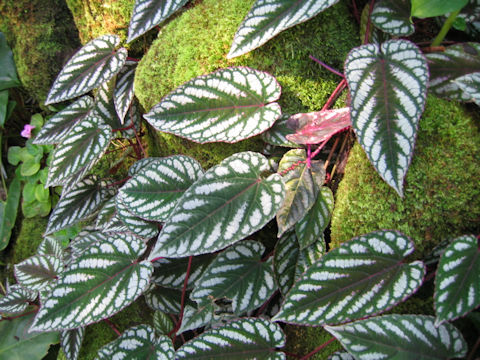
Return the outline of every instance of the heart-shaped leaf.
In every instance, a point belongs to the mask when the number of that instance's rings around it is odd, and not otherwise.
[[[77,223],[91,215],[96,211],[107,198],[109,192],[105,188],[105,183],[99,181],[96,176],[91,176],[82,180],[72,187],[64,190],[60,199],[49,218],[46,234],[49,234]]]
[[[296,114],[290,117],[288,121],[291,127],[297,128],[296,133],[285,136],[288,140],[298,144],[317,144],[325,141],[332,137],[335,134],[346,129],[351,126],[350,115],[350,108],[346,107],[345,108],[329,110],[324,110],[316,112]]]
[[[84,119],[72,128],[67,137],[58,145],[53,154],[53,158],[50,164],[48,175],[47,186],[65,185],[69,180],[73,181],[70,186],[82,179],[91,168],[100,158],[106,150],[112,137],[112,131],[111,127],[105,124],[98,117],[89,117]]]
[[[273,174],[267,177],[263,172],[269,171],[268,161],[263,155],[251,152],[233,154],[218,165],[211,168],[184,193],[173,212],[173,216],[165,224],[158,238],[154,249],[150,255],[150,259],[158,257],[183,257],[214,252],[224,248],[244,238],[263,227],[266,223],[272,219],[283,201],[284,186],[281,177],[277,174]]]
[[[49,296],[43,303],[37,314],[31,329],[35,331],[67,330],[85,326],[111,316],[126,307],[142,294],[148,285],[153,266],[149,261],[139,261],[138,259],[146,249],[145,244],[139,239],[130,235],[123,234],[109,237],[101,243],[93,245],[74,261],[70,266],[61,276]]]
[[[143,168],[130,179],[120,188],[118,196],[123,203],[128,205],[129,211],[141,218],[153,221],[164,222],[172,215],[172,211],[178,200],[183,194],[197,179],[203,175],[203,170],[201,166],[195,159],[182,155],[174,155],[174,156],[163,158],[151,165]]]
[[[157,25],[161,23],[186,4],[189,0],[136,0],[129,26],[127,42],[131,42],[132,41]]]
[[[61,260],[51,255],[35,255],[19,263],[14,266],[15,276],[19,284],[29,289],[37,291],[41,290],[50,284],[56,281],[56,280],[63,269],[63,264]]]
[[[32,302],[37,298],[37,292],[23,287],[17,284],[11,286],[6,295],[0,298],[0,313],[9,314],[22,313],[28,306]]]
[[[102,360],[119,359],[156,359],[175,360],[175,351],[171,339],[163,335],[156,339],[154,329],[148,325],[139,325],[127,329],[120,337],[104,346],[99,350],[96,359]]]
[[[444,52],[440,52],[427,54],[428,63],[430,72],[429,90],[438,96],[453,100],[468,101],[472,98],[463,91],[455,80],[461,77],[471,74],[480,72],[480,44],[476,43],[464,43],[450,46],[446,48]]]
[[[254,49],[262,45],[284,30],[308,20],[327,8],[338,2],[338,0],[306,0],[302,1],[292,0],[257,0],[243,21],[235,34],[231,48],[227,58],[233,58],[245,54]]]
[[[281,114],[280,106],[275,101],[279,98],[281,90],[280,86],[274,77],[264,72],[244,67],[232,67],[193,79],[176,89],[164,98],[144,116],[147,121],[158,130],[174,134],[201,143],[221,141],[232,143],[248,138],[261,133],[271,127]]]
[[[403,197],[403,182],[412,157],[419,120],[422,114],[426,98],[426,86],[428,78],[428,70],[424,56],[414,44],[405,40],[392,40],[379,45],[369,44],[353,49],[347,57],[345,67],[346,76],[351,94],[351,120],[359,142],[373,165],[382,178]]]
[[[261,243],[253,241],[247,240],[239,243],[223,251],[210,265],[198,281],[191,295],[191,299],[195,300],[201,305],[211,302],[211,299],[227,298],[232,300],[233,311],[237,314],[240,314],[258,307],[266,301],[272,295],[276,288],[274,283],[274,279],[271,262],[262,262],[261,257],[265,249]]]
[[[439,359],[462,358],[466,355],[467,346],[460,332],[452,325],[447,323],[439,326],[438,328],[434,326],[434,318],[430,316],[416,315],[398,315],[394,314],[370,318],[339,326],[325,326],[325,329],[338,339],[347,350],[357,359],[369,359],[373,358],[382,359]]]
[[[85,328],[82,327],[74,329],[61,332],[60,340],[61,346],[66,356],[67,360],[77,360],[79,355],[81,346],[84,336],[85,332]]]
[[[317,262],[311,265],[287,295],[285,302],[275,319],[291,323],[300,324],[318,325],[339,323],[379,313],[402,301],[416,291],[422,283],[425,270],[422,261],[415,261],[409,264],[404,264],[404,258],[414,251],[412,241],[398,232],[382,230],[358,237],[327,253]]]
[[[450,321],[462,316],[480,305],[480,249],[479,242],[473,235],[456,238],[446,249],[441,258],[439,263],[435,280],[435,288],[434,301],[436,312],[436,325],[440,324],[445,321]]]
[[[177,359],[223,359],[242,360],[253,359],[276,360],[285,359],[285,355],[281,352],[277,352],[276,348],[283,347],[285,343],[285,336],[279,326],[264,319],[244,318],[205,332],[199,336],[186,343],[177,350]]]
[[[113,97],[116,111],[119,118],[122,124],[124,124],[125,116],[133,100],[134,96],[134,91],[133,84],[135,72],[136,71],[137,61],[127,61],[117,76],[117,80],[115,86],[114,95]]]
[[[34,144],[55,144],[60,143],[74,126],[88,116],[92,108],[93,100],[90,96],[83,96],[64,109],[57,113],[49,119],[48,119],[34,139]]]
[[[115,35],[103,35],[89,42],[78,51],[65,65],[52,86],[45,102],[46,105],[59,102],[77,97],[84,94],[97,87],[101,84],[109,80],[119,72],[125,63],[127,55],[127,50],[122,48],[117,51],[114,50],[120,43],[119,37]]]
[[[312,207],[295,226],[295,232],[301,249],[303,249],[314,243],[323,237],[323,233],[330,221],[331,215],[333,213],[334,201],[334,197],[332,192],[327,186],[321,186],[314,204]]]
[[[315,203],[319,189],[323,184],[325,176],[325,171],[323,167],[323,162],[317,161],[311,161],[310,168],[307,164],[307,158],[305,150],[301,149],[292,149],[284,155],[279,164],[278,173],[286,172],[284,179],[286,190],[285,199],[277,214],[278,233],[278,237],[295,225]]]
[[[410,13],[411,11],[411,0],[382,0],[376,2],[371,15],[371,19],[374,25],[383,31],[394,36],[407,36],[412,34],[415,30],[412,22]]]

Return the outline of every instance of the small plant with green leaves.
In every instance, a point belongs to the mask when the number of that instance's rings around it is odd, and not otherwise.
[[[332,358],[452,358],[465,356],[468,348],[461,332],[451,322],[480,306],[480,240],[471,234],[453,239],[432,261],[439,262],[437,271],[428,274],[424,260],[410,260],[414,249],[413,240],[395,230],[382,229],[354,238],[329,252],[324,236],[334,205],[333,194],[326,184],[325,164],[318,156],[332,135],[351,127],[374,167],[387,184],[403,197],[405,176],[412,158],[419,119],[422,115],[428,89],[439,94],[453,94],[462,99],[474,100],[478,66],[465,68],[466,54],[474,65],[480,59],[476,44],[463,44],[426,57],[412,41],[396,38],[360,46],[349,52],[339,86],[321,112],[306,114],[283,114],[278,101],[282,90],[273,75],[251,68],[232,67],[199,76],[176,88],[142,117],[155,129],[199,142],[237,142],[262,133],[270,144],[289,147],[275,168],[265,155],[253,152],[236,153],[206,171],[194,158],[178,154],[163,158],[144,158],[139,133],[141,116],[133,94],[134,66],[114,35],[104,35],[88,43],[68,61],[53,85],[46,102],[54,103],[82,96],[46,123],[36,141],[56,145],[45,184],[63,186],[63,192],[49,219],[44,241],[37,254],[15,265],[16,283],[0,301],[5,321],[23,327],[24,314],[36,314],[24,337],[38,333],[43,350],[58,336],[67,359],[77,359],[86,327],[117,314],[141,296],[155,312],[154,325],[135,325],[98,351],[97,358],[227,359],[286,359],[283,323],[322,327],[342,344],[348,353],[332,354]],[[282,31],[314,16],[338,1],[257,0],[235,34],[228,57],[240,56],[257,48]],[[117,182],[88,173],[112,144],[115,135],[129,140],[139,158],[130,168],[127,180]],[[181,8],[186,1],[136,1],[128,38],[134,39]],[[396,20],[406,12],[388,0],[378,2],[370,11],[375,28],[368,22],[365,39],[380,28],[398,37],[397,29],[410,32],[411,11],[403,22]],[[435,277],[434,299],[436,315],[380,315],[413,295],[428,279]],[[65,250],[50,234],[79,223],[87,224]],[[347,108],[329,110],[334,98],[348,86],[351,101]],[[435,74],[434,67],[447,62],[453,74]],[[258,238],[268,232],[275,245],[260,242]],[[19,348],[4,346],[4,353],[13,356]],[[276,234],[265,229],[273,221],[277,226]],[[97,87],[94,98],[84,95]],[[413,2],[412,9],[421,9],[420,2]],[[9,342],[13,336],[4,330]]]

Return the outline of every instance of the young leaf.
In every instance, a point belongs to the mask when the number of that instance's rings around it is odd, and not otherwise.
[[[12,230],[13,230],[17,216],[17,212],[20,199],[21,189],[21,185],[20,181],[18,177],[14,177],[10,184],[8,188],[7,197],[6,202],[0,201],[0,251],[4,250],[7,246],[10,240]]]
[[[337,326],[325,326],[325,329],[338,339],[347,350],[357,359],[438,359],[463,358],[466,354],[467,346],[460,332],[452,325],[447,323],[436,328],[434,324],[434,318],[430,316],[418,315],[400,315],[395,314],[381,316]]]
[[[382,0],[376,2],[371,15],[371,19],[374,25],[383,31],[394,36],[407,36],[412,34],[415,30],[410,16],[411,8],[411,0]]]
[[[86,93],[97,87],[101,84],[109,80],[119,72],[125,63],[127,55],[127,50],[122,48],[117,51],[114,50],[120,43],[119,37],[115,35],[103,35],[89,42],[76,53],[65,65],[52,86],[45,102],[45,105],[59,102],[77,97]]]
[[[112,137],[112,131],[111,127],[105,124],[98,117],[88,117],[73,127],[66,138],[58,145],[53,154],[53,158],[50,164],[48,175],[47,186],[65,185],[72,178],[73,183],[81,180],[90,169],[101,157],[107,148]]]
[[[148,306],[154,310],[172,314],[177,314],[181,311],[181,306],[182,290],[168,288],[157,286],[155,286],[151,289],[145,293],[145,300]],[[189,292],[186,293],[185,305],[196,307],[196,303],[189,299]]]
[[[327,186],[321,186],[314,204],[310,210],[305,214],[301,220],[296,223],[295,230],[300,248],[303,249],[314,243],[323,237],[323,233],[330,221],[331,215],[333,213],[334,201],[334,197],[332,192]]]
[[[350,115],[350,108],[346,107],[341,109],[325,110],[316,112],[295,114],[289,118],[288,122],[292,128],[297,129],[295,133],[286,136],[288,140],[298,144],[317,144],[325,141],[335,134],[348,128],[351,126]]]
[[[404,40],[392,40],[379,45],[370,44],[353,49],[347,57],[345,68],[346,76],[351,93],[351,121],[360,143],[374,167],[381,177],[403,197],[403,182],[411,160],[419,121],[423,110],[426,98],[426,85],[428,78],[428,70],[425,59],[418,48],[411,42]]]
[[[412,241],[400,233],[392,231],[383,230],[374,232],[355,238],[324,255],[320,260],[309,267],[287,295],[285,302],[275,319],[290,323],[314,325],[331,324],[343,322],[379,313],[402,301],[416,291],[422,282],[425,270],[422,261],[416,261],[409,264],[403,263],[405,257],[414,251]]]
[[[435,280],[435,288],[434,301],[436,312],[436,325],[443,323],[445,321],[451,321],[466,314],[480,305],[480,251],[479,242],[473,235],[456,238],[446,249],[441,258],[439,263]]]
[[[188,2],[188,0],[136,0],[129,26],[127,42],[129,43],[146,32],[164,21]]]
[[[83,96],[47,120],[36,136],[33,141],[34,144],[57,144],[61,142],[73,127],[87,117],[90,113],[93,103],[93,99],[89,96]]]
[[[63,331],[60,336],[60,340],[61,346],[66,356],[67,360],[77,360],[79,355],[81,346],[84,336],[85,332],[85,328],[81,327],[71,330]]]
[[[152,221],[165,222],[172,215],[172,211],[178,200],[183,194],[197,179],[203,175],[203,170],[201,166],[195,159],[182,155],[174,155],[174,156],[163,158],[151,165],[143,168],[124,184],[120,189],[118,195],[120,201],[128,205],[129,211],[141,218]]]
[[[430,76],[429,89],[437,96],[453,100],[467,101],[472,98],[464,92],[454,80],[467,75],[480,72],[480,44],[476,43],[463,43],[447,47],[444,52],[440,52],[427,54],[427,58],[430,72]]]
[[[154,266],[148,261],[138,261],[139,256],[145,251],[146,247],[142,241],[134,236],[123,234],[108,237],[105,241],[92,246],[76,259],[61,276],[49,296],[43,303],[37,314],[31,329],[35,331],[67,330],[85,326],[111,316],[126,307],[142,294],[148,284]]]
[[[113,222],[116,216],[128,229],[133,233],[145,239],[150,239],[158,234],[158,223],[149,222],[140,218],[133,214],[129,211],[129,207],[123,202],[121,200],[117,194],[115,202],[117,211],[116,215],[112,220]],[[111,232],[110,225],[106,228]]]
[[[244,318],[205,332],[199,336],[186,343],[178,349],[176,354],[178,359],[225,359],[240,360],[255,359],[276,360],[285,359],[285,355],[281,352],[277,352],[276,349],[285,345],[285,336],[281,329],[278,325],[263,319],[248,318]]]
[[[60,199],[49,218],[46,235],[68,227],[83,220],[94,213],[106,199],[109,195],[108,190],[104,189],[105,183],[100,182],[96,176],[91,176],[82,180],[72,187],[64,190]]]
[[[184,193],[173,212],[173,216],[165,224],[159,235],[154,249],[150,255],[150,260],[159,257],[183,257],[214,252],[224,248],[244,238],[263,227],[275,215],[283,200],[284,187],[281,177],[277,174],[273,174],[267,177],[263,172],[268,171],[269,167],[267,159],[261,154],[249,152],[235,154],[224,160],[218,165],[211,168]]]
[[[227,298],[232,300],[233,311],[238,315],[258,307],[266,301],[273,293],[276,289],[274,279],[271,263],[262,261],[261,257],[265,249],[261,243],[253,241],[247,240],[239,243],[223,251],[217,257],[207,269],[198,281],[191,295],[191,299],[197,301],[201,306],[211,302],[211,299]]]
[[[325,176],[325,171],[323,167],[323,162],[317,161],[311,161],[311,167],[307,166],[306,161],[306,152],[302,149],[292,149],[285,154],[279,164],[278,173],[287,172],[284,178],[286,189],[285,200],[277,213],[278,235],[279,237],[286,231],[294,226],[314,204],[318,193],[319,189],[323,184]],[[293,170],[286,171],[298,164]]]
[[[133,82],[136,69],[137,61],[126,61],[124,66],[117,76],[117,80],[115,86],[113,98],[116,111],[121,123],[125,124],[124,120],[128,110],[132,102],[134,97],[134,93]]]
[[[275,146],[290,147],[296,148],[298,145],[292,142],[287,139],[287,135],[293,134],[294,130],[289,127],[288,120],[291,116],[287,114],[283,114],[274,124],[273,126],[262,134],[262,139],[267,143]]]
[[[271,127],[281,114],[280,106],[275,101],[279,98],[281,90],[280,86],[274,77],[264,72],[244,67],[232,67],[194,78],[176,89],[164,98],[144,116],[147,121],[158,130],[174,134],[201,143],[220,141],[232,143],[248,138],[261,133]]]
[[[19,263],[14,266],[15,276],[19,284],[29,289],[37,291],[41,290],[50,284],[56,281],[56,280],[63,269],[63,264],[61,260],[51,255],[35,255]]]
[[[338,0],[307,0],[303,1],[289,0],[257,0],[250,10],[235,34],[231,48],[227,58],[233,58],[245,54],[254,49],[262,45],[284,30],[308,20],[327,8],[338,2]]]
[[[0,321],[0,358],[7,360],[21,359],[36,360],[40,360],[44,359],[51,344],[56,344],[59,340],[59,334],[55,332],[42,333],[38,332],[32,332],[29,328],[32,322],[33,314],[15,318],[10,321]]]
[[[171,339],[163,335],[158,338],[155,337],[154,329],[148,325],[139,325],[127,329],[120,337],[104,346],[99,350],[96,359],[102,360],[121,359],[156,359],[175,360],[175,351]]]
[[[6,295],[0,298],[0,313],[9,314],[21,313],[26,310],[29,304],[34,301],[37,297],[37,292],[23,287],[17,284],[11,286]]]
[[[185,308],[181,326],[178,331],[179,334],[189,330],[194,330],[204,326],[209,325],[212,321],[214,317],[214,306],[212,302],[210,302],[196,309],[190,306],[186,306]]]

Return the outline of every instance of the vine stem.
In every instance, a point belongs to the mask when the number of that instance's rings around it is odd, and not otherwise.
[[[335,341],[336,339],[332,337],[331,339],[330,339],[326,342],[319,346],[309,353],[301,358],[300,360],[306,360],[308,359],[315,354],[327,346],[331,343]]]
[[[34,305],[36,308],[33,310],[15,316],[7,317],[3,317],[2,320],[12,320],[23,317],[24,316],[31,315],[29,314],[36,313],[38,310],[38,306]]]
[[[104,319],[104,322],[119,336],[123,335],[121,333],[112,322],[108,319]]]
[[[446,35],[452,26],[461,9],[458,10],[454,12],[452,12],[443,25],[440,31],[437,35],[436,37],[431,44],[431,47],[435,47],[440,45],[444,39]]]
[[[363,41],[363,44],[368,44],[370,28],[371,28],[371,15],[375,4],[375,0],[372,0],[370,3],[369,9],[368,20],[366,26],[365,37]]]
[[[183,318],[185,301],[186,293],[187,286],[191,269],[191,267],[193,256],[190,256],[188,262],[187,270],[183,286],[182,292],[181,303],[181,307],[179,316],[178,321],[175,327],[168,334],[169,337],[173,335],[173,342],[175,342],[176,333],[179,329],[181,325]]]
[[[318,59],[311,55],[309,55],[309,58],[314,61],[321,65],[321,66],[325,68],[331,72],[343,78],[344,78],[344,74],[343,74],[337,70]]]

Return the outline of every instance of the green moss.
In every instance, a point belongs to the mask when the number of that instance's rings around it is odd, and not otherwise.
[[[33,218],[24,218],[21,223],[21,226],[19,234],[15,241],[14,246],[13,259],[13,263],[16,264],[29,257],[35,254],[39,245],[43,239],[43,233],[45,230],[47,225],[48,219],[39,217],[35,217]]]
[[[480,144],[479,119],[466,111],[462,106],[429,96],[425,112],[420,122],[414,156],[405,180],[405,195],[402,199],[387,185],[381,179],[367,159],[361,147],[356,143],[350,154],[343,179],[338,188],[331,228],[332,247],[335,247],[355,236],[380,229],[396,229],[411,237],[415,243],[417,257],[429,251],[443,239],[467,233],[478,233],[480,229]]]
[[[284,350],[291,354],[294,354],[304,356],[323,344],[332,339],[332,335],[331,335],[321,327],[312,327],[302,326],[286,325],[284,330],[287,340]],[[326,359],[334,352],[342,349],[341,344],[336,340],[329,344],[309,359],[315,360]],[[293,359],[293,357],[288,357],[289,359]]]
[[[108,343],[116,339],[118,336],[110,326],[104,321],[88,326],[86,329],[85,335],[79,355],[79,359],[86,360],[93,360],[97,354],[99,349]],[[153,326],[153,311],[146,304],[142,296],[140,298],[125,309],[108,320],[122,333],[130,327],[142,324],[148,324]]]
[[[6,36],[9,44],[12,48],[17,69],[22,84],[35,99],[41,103],[45,100],[51,85],[65,62],[79,46],[78,36],[70,13],[63,0],[5,0],[0,3],[0,28],[6,30]]]
[[[136,72],[135,83],[135,92],[143,107],[148,110],[176,87],[197,76],[230,66],[247,66],[268,72],[275,76],[282,87],[282,95],[279,101],[284,113],[292,113],[319,110],[338,83],[339,78],[309,59],[310,54],[341,70],[347,53],[356,43],[356,30],[345,3],[341,2],[312,19],[285,31],[261,47],[246,55],[228,61],[226,58],[236,30],[254,2],[253,0],[198,0],[163,27],[157,38],[139,64]],[[218,155],[221,160],[229,154],[245,149],[257,151],[261,151],[261,142],[248,140],[245,145],[233,145],[221,144],[202,146],[194,145],[185,140],[159,134],[161,153],[153,155],[167,155],[178,151],[190,155],[206,158]]]

